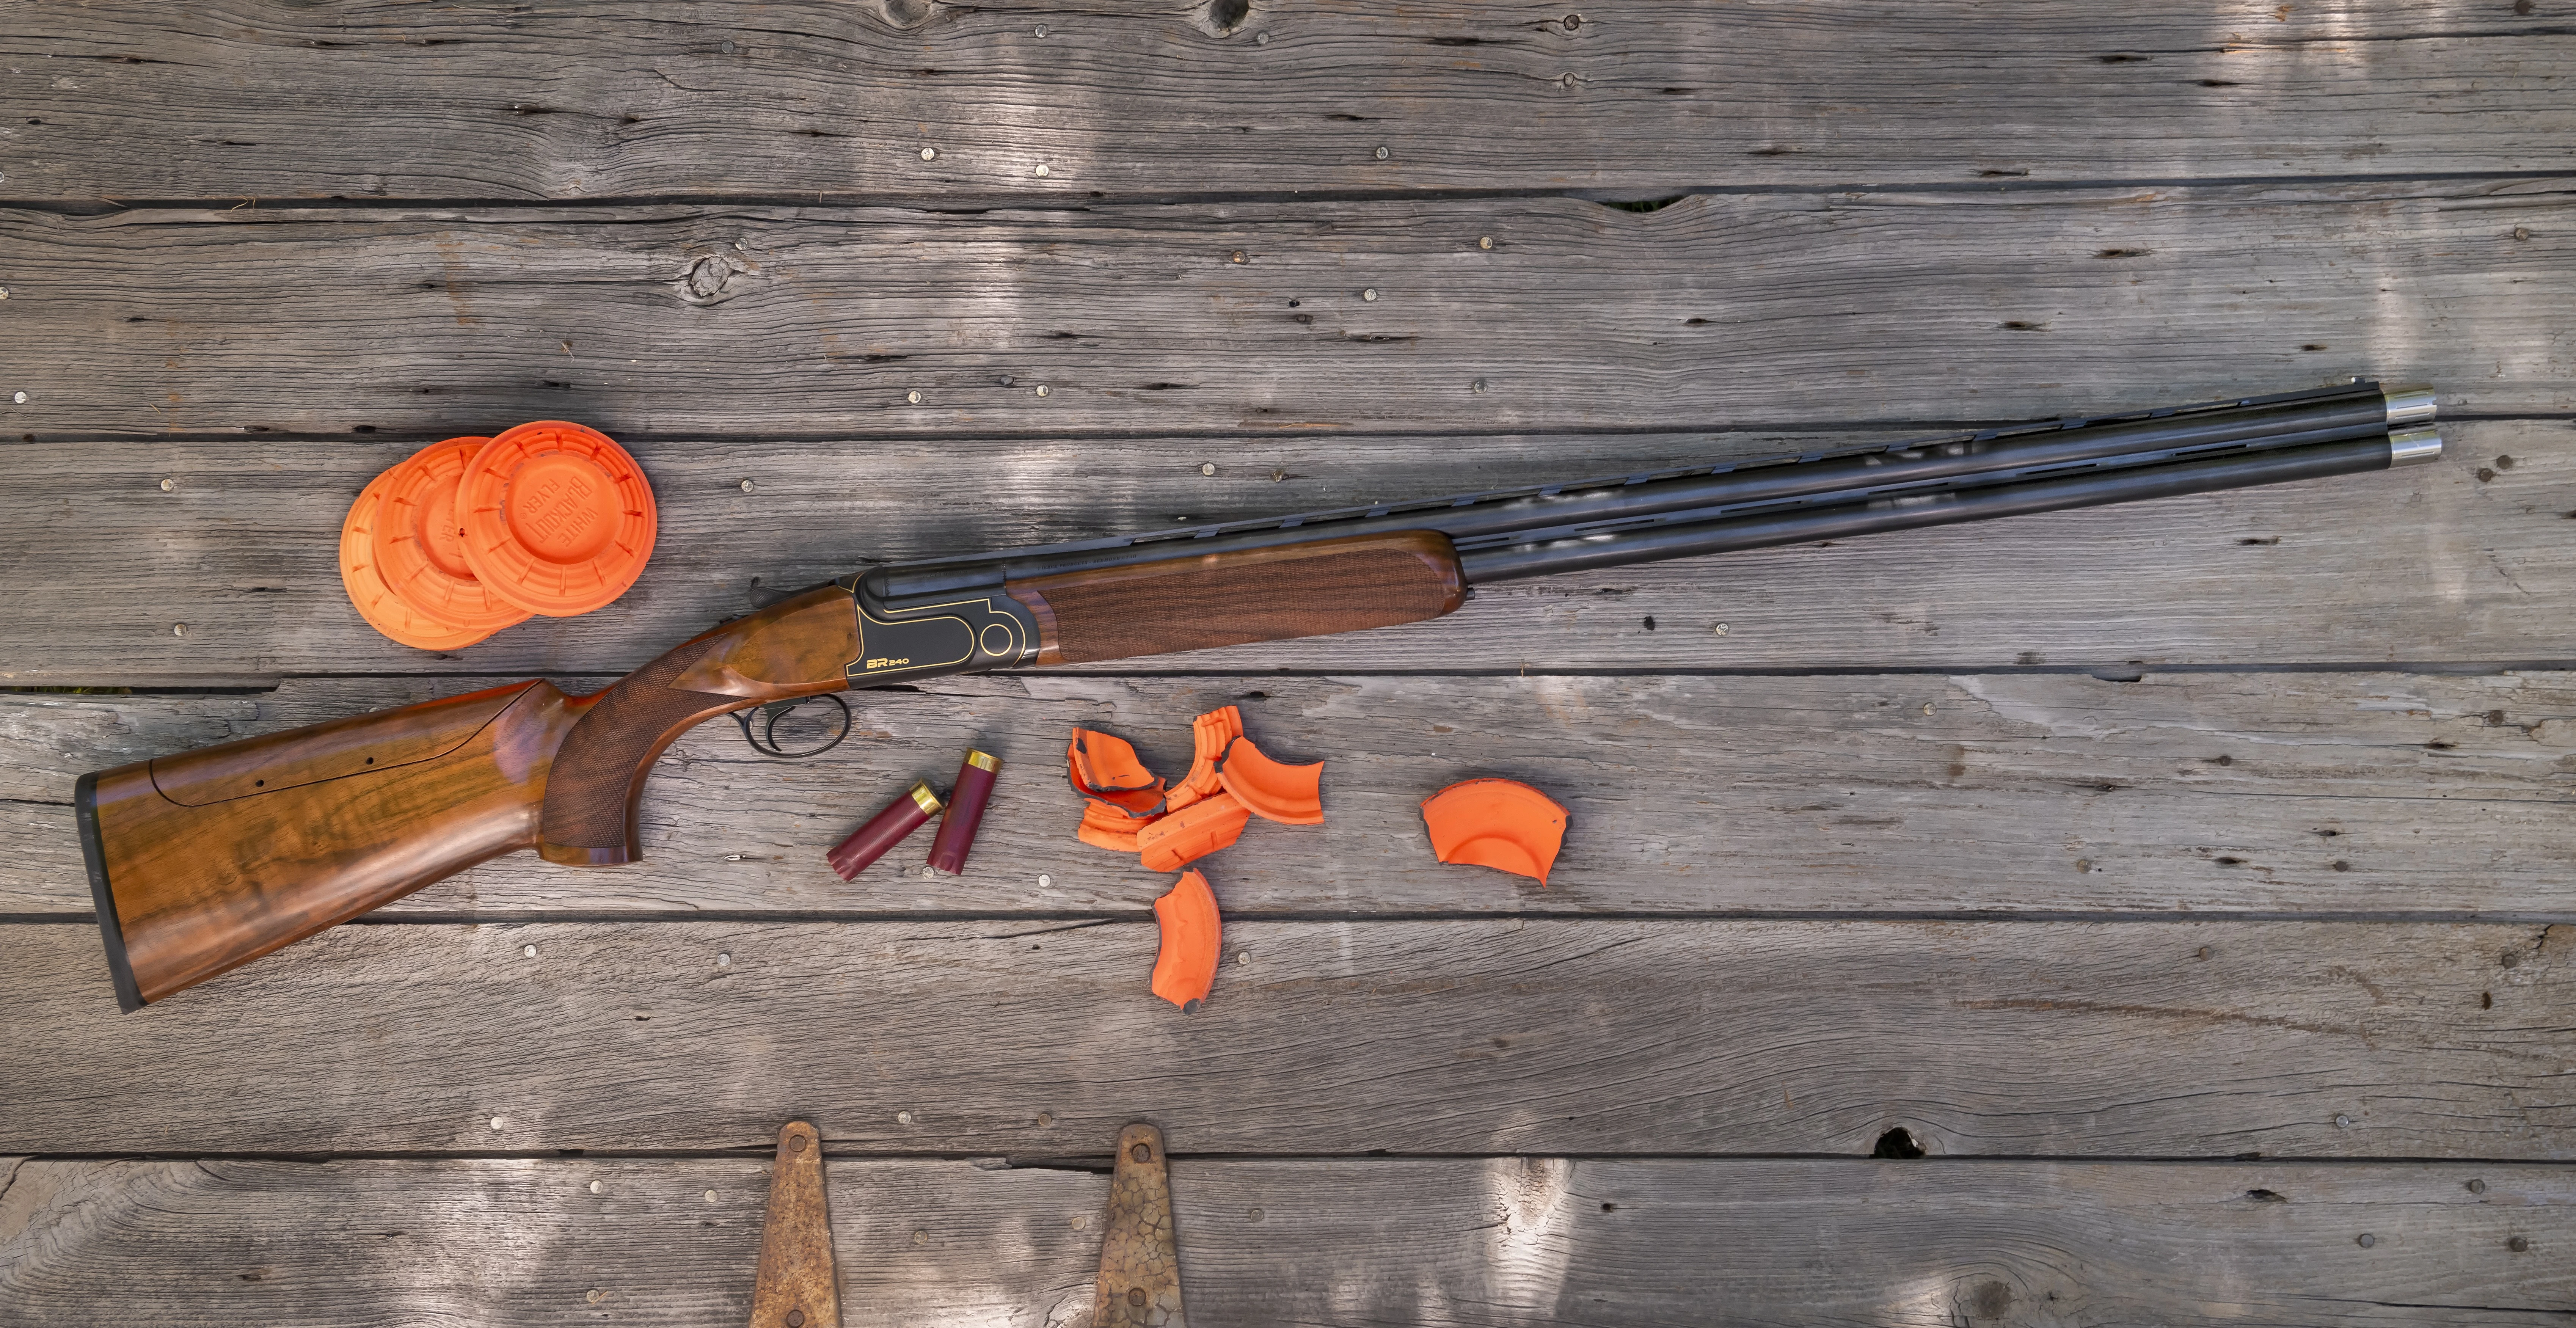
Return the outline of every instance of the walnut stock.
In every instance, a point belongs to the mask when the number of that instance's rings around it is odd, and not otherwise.
[[[91,883],[120,1005],[130,1011],[498,855],[537,847],[555,861],[626,862],[637,856],[636,807],[653,759],[692,723],[733,709],[842,687],[857,638],[849,591],[827,586],[706,632],[603,692],[574,698],[538,680],[135,763],[81,777],[75,801]]]

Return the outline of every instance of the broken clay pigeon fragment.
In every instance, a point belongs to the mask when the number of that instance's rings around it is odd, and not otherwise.
[[[1192,1013],[1210,991],[1221,950],[1221,919],[1210,887],[1201,873],[1193,869],[1183,874],[1173,888],[1155,902],[1161,942],[1151,981],[1152,993]]]
[[[1560,849],[1567,822],[1567,810],[1531,786],[1497,777],[1464,781],[1444,788],[1422,804],[1422,812],[1437,859],[1444,863],[1480,865],[1535,878],[1543,885]]]
[[[1069,777],[1076,792],[1087,799],[1115,807],[1139,818],[1149,818],[1161,812],[1167,784],[1144,765],[1129,742],[1108,733],[1077,728],[1073,731],[1068,750]]]
[[[1087,801],[1077,833],[1079,841],[1108,851],[1133,853],[1139,851],[1137,840],[1139,833],[1158,818],[1151,816],[1135,816],[1107,803]]]
[[[1168,810],[1177,812],[1201,800],[1215,796],[1223,789],[1218,765],[1232,742],[1244,734],[1238,707],[1229,705],[1197,716],[1193,723],[1195,750],[1193,765],[1183,779],[1168,792]]]
[[[1145,868],[1159,872],[1176,871],[1188,863],[1235,844],[1251,814],[1233,795],[1220,789],[1216,794],[1159,818],[1138,832],[1136,845]]]
[[[1318,825],[1324,820],[1319,791],[1324,764],[1290,765],[1277,762],[1261,752],[1247,735],[1235,738],[1217,763],[1221,786],[1253,814],[1275,822],[1299,825]]]

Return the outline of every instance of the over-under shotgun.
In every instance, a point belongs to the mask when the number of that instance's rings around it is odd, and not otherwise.
[[[944,674],[1027,665],[1079,664],[1416,622],[1452,612],[1477,584],[1568,571],[2383,469],[2437,458],[2431,393],[2358,382],[2342,388],[1970,433],[1888,447],[1735,463],[876,567],[781,599],[692,638],[601,692],[576,697],[536,680],[85,774],[75,793],[80,833],[119,1003],[130,1011],[494,856],[530,847],[558,864],[618,864],[640,857],[639,798],[657,755],[697,722],[763,703]]]

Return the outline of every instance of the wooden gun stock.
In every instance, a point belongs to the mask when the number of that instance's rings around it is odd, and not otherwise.
[[[534,847],[557,862],[624,862],[637,858],[636,810],[651,763],[691,723],[767,701],[841,688],[857,642],[851,592],[827,586],[706,632],[600,693],[573,698],[538,680],[140,762],[80,778],[75,799],[92,890],[121,1007],[132,1010],[498,855]]]
[[[545,785],[539,850],[550,861],[578,865],[619,864],[641,857],[638,823],[642,792],[653,763],[683,732],[706,719],[761,703],[845,689],[860,646],[852,591],[829,585],[781,602],[688,641],[592,698],[597,703],[567,734]]]
[[[531,682],[346,719],[83,775],[75,799],[92,890],[120,1003],[129,1011],[495,856],[537,843],[539,799],[556,750],[587,704],[543,682]]]
[[[839,583],[799,595],[701,634],[599,693],[574,697],[538,680],[141,762],[81,777],[75,799],[92,889],[120,1004],[130,1011],[503,853],[532,848],[552,862],[592,865],[636,861],[640,799],[653,764],[674,739],[702,720],[754,705],[845,688],[861,655],[860,592]],[[1006,589],[1038,622],[1037,663],[1074,663],[1353,630],[1437,616],[1455,608],[1465,593],[1448,539],[1434,533],[1401,532],[1155,562],[1012,583]]]

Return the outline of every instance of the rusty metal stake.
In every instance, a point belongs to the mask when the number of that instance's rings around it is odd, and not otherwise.
[[[1093,1328],[1186,1328],[1177,1247],[1163,1137],[1156,1126],[1137,1122],[1124,1127],[1119,1137],[1096,1293]]]
[[[793,1121],[781,1127],[752,1305],[751,1328],[839,1328],[837,1284],[819,1134],[809,1122]]]

